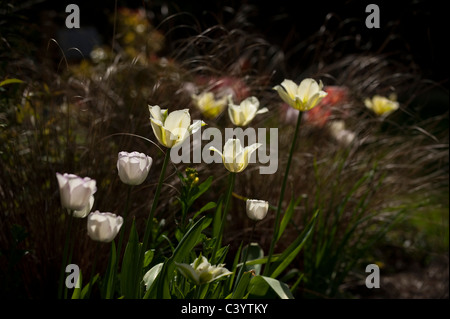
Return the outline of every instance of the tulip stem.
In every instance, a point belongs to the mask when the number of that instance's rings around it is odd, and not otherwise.
[[[162,187],[163,182],[165,177],[165,173],[170,157],[170,149],[166,150],[166,151],[159,179],[155,193],[154,198],[149,216],[147,220],[144,236],[141,249],[139,256],[139,261],[137,265],[139,274],[142,270],[142,267],[146,250],[147,250],[148,244],[149,239],[152,232],[152,224],[154,215],[158,202],[159,197]],[[138,286],[139,288],[139,283],[136,283]],[[140,276],[137,277],[141,280]]]
[[[216,254],[218,249],[221,244],[223,231],[224,231],[224,226],[228,212],[229,208],[229,205],[231,197],[235,182],[235,179],[236,173],[230,172],[229,175],[229,181],[227,193],[226,192],[225,204],[221,221],[220,228],[216,244],[215,244],[211,257],[211,259],[217,263],[216,256],[217,258]]]
[[[254,233],[256,227],[257,221],[254,221],[248,242],[246,251],[244,256],[243,263],[239,271],[237,278],[236,277],[235,289],[237,288],[239,281],[246,266],[246,263],[248,258],[250,247]]]
[[[90,297],[93,283],[93,279],[95,276],[96,266],[98,258],[99,252],[98,253],[99,247],[99,241],[96,241],[96,243],[94,251],[95,253],[94,260],[92,268],[90,281],[86,299],[89,299]]]
[[[60,279],[58,293],[58,299],[61,299],[63,295],[64,286],[65,282],[64,277],[66,267],[68,250],[69,246],[69,240],[71,235],[71,231],[73,220],[73,215],[74,211],[73,210],[69,210],[68,231],[67,229],[63,253],[63,257],[60,274]]]
[[[297,141],[298,133],[300,126],[302,118],[303,112],[299,110],[299,113],[290,150],[287,164],[283,180],[277,209],[273,236],[269,250],[267,262],[264,268],[263,276],[268,276],[270,269],[270,263],[273,255],[274,247],[278,237],[280,218],[283,200],[290,168],[293,154]]]
[[[127,192],[127,196],[125,210],[123,216],[123,221],[124,221],[122,226],[120,232],[119,240],[116,252],[116,256],[115,265],[111,265],[111,267],[113,267],[114,274],[112,280],[112,285],[111,287],[112,291],[107,291],[107,299],[111,298],[114,295],[116,277],[118,272],[119,264],[118,260],[120,260],[123,241],[126,225],[127,218],[130,202],[131,195],[131,191],[133,186],[129,186]]]

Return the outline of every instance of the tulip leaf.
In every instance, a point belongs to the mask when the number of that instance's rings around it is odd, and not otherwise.
[[[294,201],[293,202],[292,198],[280,224],[280,226],[278,232],[277,241],[279,240],[284,231],[291,219],[292,218],[295,207],[299,204],[303,197],[301,196]]]
[[[116,250],[115,243],[113,240],[111,243],[111,251],[109,259],[109,261],[107,269],[105,276],[106,280],[106,299],[110,299],[113,297],[115,289],[114,285],[116,273],[116,264],[117,260],[116,255]]]
[[[136,299],[139,286],[139,276],[141,273],[141,267],[137,267],[139,258],[140,248],[140,244],[138,240],[138,234],[135,225],[135,221],[133,220],[130,233],[128,242],[126,247],[122,263],[120,286],[121,290],[121,294],[127,298]]]
[[[208,202],[207,204],[202,207],[199,211],[195,213],[192,219],[194,219],[199,215],[205,211],[212,209],[216,207],[216,203],[214,202]]]
[[[301,250],[312,232],[319,211],[316,211],[315,213],[304,229],[300,234],[294,241],[280,256],[280,263],[276,265],[276,269],[272,273],[270,277],[275,278],[283,272],[289,265],[292,261],[298,254]]]
[[[209,189],[212,183],[213,178],[211,175],[207,180],[202,183],[198,186],[198,190],[197,193],[192,196],[189,200],[189,201],[188,205],[191,206],[193,202]]]
[[[256,243],[252,243],[251,242],[250,247],[246,246],[243,248],[242,253],[242,260],[245,255],[248,248],[249,250],[246,263],[246,266],[244,270],[245,271],[247,271],[254,270],[256,275],[259,275],[261,268],[261,264],[249,264],[250,261],[255,260],[261,259],[264,255],[263,249]],[[237,265],[242,267],[243,263]],[[252,266],[254,267],[249,267]]]
[[[82,289],[81,294],[81,299],[84,299],[89,290],[90,285],[92,284],[92,286],[93,286],[99,277],[99,274],[97,273],[92,280],[93,281],[89,283]]]
[[[80,269],[78,278],[77,280],[76,287],[80,287],[78,288],[74,288],[74,290],[71,299],[79,299],[81,298],[81,294],[82,288],[81,290],[82,284],[82,272]]]
[[[231,299],[245,299],[245,294],[251,280],[252,274],[251,272],[244,272],[239,281],[236,288],[231,296]]]
[[[18,79],[12,78],[14,79],[7,79],[0,82],[0,87],[5,86],[3,85],[14,84],[26,83],[23,81]]]
[[[154,251],[153,250],[149,250],[145,252],[143,267],[144,268],[145,268],[150,265],[150,264],[153,259],[154,255]]]
[[[251,279],[249,286],[249,299],[256,298],[262,298],[266,299],[271,298],[290,299],[294,299],[294,297],[286,284],[276,279],[268,277],[262,276],[256,276]]]
[[[174,277],[175,263],[181,263],[190,253],[197,244],[203,228],[203,224],[206,220],[204,216],[188,230],[176,248],[173,254],[164,264],[155,281],[155,282],[145,295],[144,298],[170,299],[171,297],[169,289],[169,281]]]

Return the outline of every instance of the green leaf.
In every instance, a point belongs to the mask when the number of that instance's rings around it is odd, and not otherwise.
[[[80,269],[79,274],[79,276],[76,285],[76,287],[80,287],[78,288],[74,288],[74,290],[71,299],[79,299],[81,298],[81,294],[82,288],[81,290],[82,284],[82,273]]]
[[[121,294],[125,296],[125,298],[129,298],[133,299],[137,298],[138,291],[139,285],[139,276],[141,273],[141,267],[138,267],[140,250],[140,244],[138,240],[138,236],[137,231],[135,225],[135,221],[133,220],[129,238],[125,251],[122,263],[120,282]]]
[[[252,278],[249,285],[249,298],[272,298],[277,297],[283,299],[294,299],[293,295],[286,284],[276,279],[268,277],[262,276],[257,276]]]
[[[301,200],[302,200],[303,196],[299,196],[296,201],[291,200],[287,209],[280,224],[279,230],[278,232],[277,241],[279,240],[284,231],[291,219],[292,218],[295,207],[297,207]]]
[[[90,284],[89,282],[82,290],[81,295],[81,299],[84,299],[89,290]],[[96,274],[92,280],[92,286],[94,285],[99,277],[99,274]]]
[[[252,273],[250,272],[244,272],[239,281],[235,290],[231,296],[232,299],[245,299],[245,294],[249,285],[252,275]]]
[[[5,86],[3,85],[14,84],[17,83],[15,84],[26,83],[23,81],[18,79],[12,78],[14,79],[8,79],[4,80],[1,82],[0,83],[0,87]]]
[[[199,215],[205,211],[209,210],[216,207],[217,206],[215,202],[208,202],[207,204],[202,207],[199,211],[195,213],[192,219],[194,219]]]
[[[250,261],[260,259],[264,257],[264,253],[262,248],[256,243],[251,243],[250,246],[246,264],[246,269],[243,270],[245,271],[249,271],[252,269],[254,270],[256,275],[259,275],[261,270],[261,264],[249,264]],[[243,255],[244,257],[249,246],[245,246],[243,249],[242,254],[241,253],[243,259]],[[240,265],[242,266],[242,262]]]
[[[116,249],[114,241],[112,241],[111,246],[111,251],[108,265],[106,273],[106,299],[111,299],[114,295],[115,287],[113,286],[115,281],[116,271],[116,258]]]
[[[301,250],[311,234],[319,211],[317,210],[307,225],[301,233],[297,238],[280,256],[280,262],[276,268],[272,273],[270,277],[275,278],[283,272],[287,266],[288,266]]]
[[[211,175],[207,180],[202,183],[198,186],[198,190],[196,194],[191,197],[188,204],[189,206],[192,205],[193,202],[210,188],[213,178]]]
[[[203,223],[207,220],[203,216],[197,223],[192,226],[184,236],[176,248],[171,258],[168,259],[164,264],[156,279],[155,284],[147,292],[144,297],[145,298],[170,299],[169,283],[172,279],[174,275],[175,265],[174,263],[181,263],[185,257],[189,255],[198,242],[198,239],[203,229]]]
[[[153,250],[149,250],[145,252],[143,267],[144,268],[146,268],[149,264],[150,266],[150,264],[153,259],[154,255],[154,251]]]

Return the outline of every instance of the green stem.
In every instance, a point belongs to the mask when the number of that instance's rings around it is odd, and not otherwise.
[[[98,258],[99,253],[98,250],[99,245],[99,241],[96,241],[96,243],[94,251],[95,253],[94,260],[92,268],[91,276],[89,284],[89,288],[87,294],[87,298],[85,299],[89,299],[90,297],[93,283],[93,279],[95,276],[96,266]]]
[[[243,263],[239,271],[238,275],[236,279],[235,289],[237,288],[240,278],[242,275],[246,266],[246,261],[247,261],[250,248],[250,247],[254,233],[257,222],[255,221],[253,224],[252,230],[249,238],[247,247],[243,261]]]
[[[127,192],[127,196],[124,214],[123,215],[123,223],[122,227],[120,231],[119,240],[117,248],[117,255],[116,253],[117,259],[120,259],[121,250],[122,248],[124,235],[126,226],[126,222],[129,209],[131,194],[132,186],[129,186]]]
[[[231,197],[235,182],[235,179],[236,173],[230,172],[229,175],[229,183],[227,192],[225,200],[225,204],[222,217],[219,234],[218,235],[217,241],[214,247],[213,252],[211,256],[212,262],[213,260],[216,264],[217,263],[216,258],[216,254],[219,247],[221,245],[224,226],[228,212]]]
[[[287,164],[282,186],[276,214],[275,226],[274,227],[274,232],[269,251],[268,256],[267,262],[264,268],[263,276],[268,276],[270,269],[270,264],[273,253],[274,247],[277,240],[279,228],[280,218],[283,200],[290,168],[291,164],[292,158],[296,144],[303,113],[304,112],[300,111],[298,117],[292,143],[290,150]]]
[[[121,252],[123,243],[124,233],[125,233],[127,217],[130,203],[131,194],[132,186],[129,186],[127,192],[127,196],[125,210],[123,216],[123,221],[124,221],[121,229],[120,232],[119,240],[116,252],[116,256],[115,265],[111,265],[113,268],[114,273],[112,281],[112,285],[111,287],[112,291],[108,291],[107,294],[107,299],[109,299],[114,295],[116,277],[118,272],[119,264],[118,260],[119,261],[121,256]]]
[[[148,246],[148,242],[152,231],[152,224],[157,205],[163,182],[165,177],[165,173],[170,157],[170,149],[166,150],[166,151],[158,183],[155,193],[154,198],[149,216],[147,220],[143,241],[139,256],[139,261],[137,265],[137,270],[139,274],[142,270],[143,260],[144,262],[144,256]],[[141,275],[138,275],[137,278],[141,279]],[[136,283],[139,289],[139,283]]]
[[[69,248],[69,243],[73,221],[73,215],[74,211],[70,210],[69,213],[68,228],[68,232],[67,230],[66,235],[65,242],[63,252],[63,258],[61,266],[60,275],[58,294],[58,299],[61,299],[63,296],[63,292],[65,284],[64,276],[66,267],[68,250]]]

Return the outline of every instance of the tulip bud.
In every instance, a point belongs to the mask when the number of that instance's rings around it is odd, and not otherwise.
[[[78,211],[83,209],[89,204],[90,198],[96,191],[96,181],[88,177],[82,178],[76,175],[64,173],[65,174],[56,173],[57,180],[59,185],[61,201],[62,206],[70,210]]]
[[[248,199],[246,202],[246,208],[247,216],[251,219],[257,221],[259,221],[265,218],[267,214],[269,206],[269,202],[261,200]]]
[[[114,214],[110,213],[102,213],[98,211],[98,210],[89,214],[87,224],[87,229],[89,237],[93,240],[107,243],[112,241],[118,233],[123,223],[123,218]]]
[[[122,182],[129,185],[138,185],[142,184],[147,177],[152,164],[152,158],[142,153],[136,152],[119,152],[117,164],[118,174]]]

